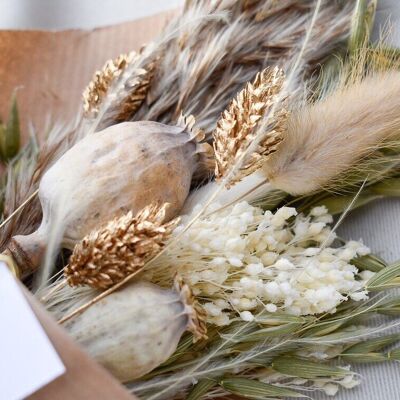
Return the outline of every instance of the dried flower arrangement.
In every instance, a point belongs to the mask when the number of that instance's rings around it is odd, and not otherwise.
[[[181,398],[281,398],[304,397],[312,389],[334,396],[340,387],[349,389],[359,384],[358,376],[349,368],[352,363],[400,360],[400,349],[385,350],[400,339],[399,334],[387,333],[398,324],[400,297],[381,293],[400,286],[400,264],[387,265],[360,242],[344,240],[336,236],[336,227],[349,210],[382,196],[399,196],[400,92],[399,58],[395,51],[369,44],[369,34],[377,1],[260,1],[256,0],[204,2],[187,1],[182,15],[168,27],[162,37],[136,54],[123,55],[97,72],[84,93],[84,118],[77,126],[65,131],[54,130],[40,148],[33,141],[17,154],[7,151],[8,173],[3,195],[2,248],[22,277],[33,273],[40,278],[37,296],[80,344],[136,394],[146,399]],[[15,105],[7,135],[1,130],[3,141],[10,143],[18,130]],[[73,252],[66,263],[54,261],[61,247]],[[385,326],[372,325],[376,313],[390,318]],[[344,213],[334,226],[332,214]]]

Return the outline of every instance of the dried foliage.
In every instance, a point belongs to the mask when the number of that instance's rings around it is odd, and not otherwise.
[[[153,120],[168,124],[175,123],[181,112],[195,115],[198,126],[209,136],[214,129],[217,119],[235,95],[266,66],[285,65],[285,71],[290,70],[301,46],[316,3],[312,0],[299,2],[294,0],[240,1],[229,0],[216,2],[188,1],[182,15],[173,22],[155,43],[151,51],[153,57],[162,55],[158,64],[156,76],[151,85],[147,99],[133,117],[136,120]],[[308,79],[332,53],[339,51],[348,38],[353,2],[323,2],[304,55],[299,73],[289,91],[299,96],[303,96],[303,81]],[[143,55],[135,67],[144,68],[148,62],[149,56]]]
[[[96,288],[109,288],[127,276],[143,267],[144,263],[161,249],[171,234],[178,221],[177,219],[164,223],[167,204],[162,206],[152,205],[146,207],[135,216],[130,212],[123,216],[110,221],[106,226],[91,232],[75,247],[68,266],[63,271],[68,284],[72,286],[87,285]]]
[[[124,90],[127,93],[125,97],[122,101],[118,103],[116,115],[112,118],[116,122],[126,121],[132,118],[132,117],[140,107],[146,98],[155,70],[157,63],[157,59],[148,63],[145,69],[140,68],[136,70],[136,74],[129,79],[125,84]]]
[[[185,113],[196,115],[198,126],[210,134],[215,128],[215,122],[237,92],[264,67],[282,62],[289,69],[291,62],[302,42],[314,5],[314,0],[307,0],[300,3],[294,0],[268,1],[228,1],[218,2],[188,1],[181,16],[170,25],[153,45],[148,45],[138,58],[123,71],[129,72],[123,84],[135,77],[135,71],[148,68],[150,64],[162,56],[153,72],[157,78],[152,80],[146,100],[131,118],[137,120],[153,120],[166,123],[176,122],[182,109]],[[40,178],[48,167],[54,162],[85,133],[80,129],[55,125],[39,150],[35,139],[8,167],[8,178],[5,190],[3,219],[13,213],[37,188]],[[324,2],[304,58],[305,77],[310,76],[315,69],[348,39],[353,4],[349,2]],[[0,240],[2,249],[12,235],[30,233],[36,229],[41,217],[40,203],[35,198],[3,230]],[[302,87],[300,78],[297,84],[293,91]],[[119,105],[126,94],[117,97]]]
[[[272,118],[271,129],[265,133],[263,138],[259,143],[257,151],[249,157],[229,184],[236,182],[260,168],[264,160],[272,153],[276,151],[277,147],[283,138],[288,112],[282,108],[278,111],[273,111],[273,108],[279,108],[279,98],[284,82],[284,73],[282,69],[276,67],[265,69],[257,75],[253,83],[248,83],[245,87],[230,104],[228,109],[224,111],[217,123],[217,127],[213,133],[214,143],[213,143],[216,161],[215,172],[216,178],[220,179],[228,174],[232,167],[247,149],[256,136],[256,127],[259,121],[265,116]]]

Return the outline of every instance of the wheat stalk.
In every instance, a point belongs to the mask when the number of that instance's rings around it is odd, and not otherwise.
[[[248,83],[242,91],[232,101],[227,109],[222,114],[213,133],[214,143],[214,150],[216,162],[215,171],[217,181],[225,176],[232,166],[255,138],[255,128],[264,115],[268,114],[276,103],[277,97],[282,89],[285,75],[282,69],[276,68],[267,68],[258,74],[252,83]],[[283,138],[288,112],[283,108],[272,117],[271,128],[259,143],[257,151],[253,153],[240,169],[234,178],[228,184],[232,184],[249,175],[261,167],[266,158],[271,154],[276,151]]]
[[[111,221],[105,226],[89,233],[81,242],[76,245],[70,258],[69,265],[64,268],[64,275],[67,282],[70,286],[85,285],[100,289],[104,289],[112,286],[119,282],[127,276],[141,269],[147,259],[158,252],[169,238],[178,222],[178,218],[164,224],[167,203],[160,207],[154,204],[146,207],[134,216],[132,211]]]
[[[144,68],[140,67],[132,69],[129,77],[115,95],[117,101],[112,102],[106,115],[103,117],[107,124],[125,121],[131,118],[139,108],[147,95],[153,75],[154,75],[157,59],[148,61]],[[83,106],[84,114],[88,119],[96,118],[100,110],[101,105],[113,86],[129,65],[136,63],[140,58],[143,48],[140,53],[132,52],[120,55],[114,60],[108,60],[100,71],[96,71],[91,81],[83,92]]]
[[[124,54],[122,54],[113,60],[108,60],[104,65],[101,70],[95,72],[90,82],[83,92],[83,109],[86,117],[93,117],[97,115],[100,105],[107,93],[112,83],[122,72],[131,61],[137,56],[135,52]]]

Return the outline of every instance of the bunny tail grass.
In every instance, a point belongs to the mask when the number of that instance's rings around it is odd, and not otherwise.
[[[294,195],[308,193],[327,187],[331,188],[338,184],[344,187],[343,178],[358,172],[363,168],[366,176],[371,172],[364,161],[376,151],[387,146],[399,146],[400,134],[400,73],[395,70],[368,76],[358,83],[339,89],[323,100],[298,111],[289,117],[287,134],[284,145],[265,162],[262,168],[263,172],[273,186]]]

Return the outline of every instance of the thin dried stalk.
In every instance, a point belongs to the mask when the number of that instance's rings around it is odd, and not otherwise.
[[[215,158],[216,158],[215,174],[217,179],[224,177],[256,136],[255,128],[263,116],[269,113],[275,104],[284,84],[285,75],[282,69],[276,67],[265,69],[257,75],[253,83],[248,83],[245,87],[230,104],[228,109],[224,111],[217,123],[217,127],[213,133]],[[230,184],[236,182],[249,175],[261,167],[266,158],[275,151],[283,139],[288,112],[283,108],[275,115],[271,116],[274,121],[271,125],[271,129],[266,133],[257,150],[243,166]]]
[[[164,223],[167,203],[161,207],[154,205],[147,206],[135,216],[130,212],[123,216],[110,221],[105,227],[93,231],[83,239],[80,243],[76,245],[70,259],[69,265],[64,268],[64,275],[68,284],[72,286],[83,285],[105,289],[114,285],[144,266],[146,260],[158,252],[169,238],[178,221],[177,219]]]

